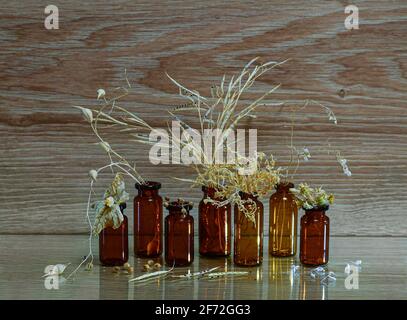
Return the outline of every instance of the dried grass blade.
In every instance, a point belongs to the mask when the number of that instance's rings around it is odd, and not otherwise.
[[[172,268],[168,270],[158,271],[146,274],[130,279],[128,282],[140,282],[154,279],[166,276],[168,274],[173,271],[174,268]]]

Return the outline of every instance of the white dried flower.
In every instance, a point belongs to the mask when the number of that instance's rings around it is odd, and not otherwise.
[[[89,171],[89,175],[93,181],[96,181],[97,179],[98,174],[96,170],[93,169]]]
[[[310,152],[308,148],[304,147],[303,150],[302,154],[300,155],[302,155],[304,160],[306,161],[310,160],[308,159],[311,158]]]
[[[106,93],[104,89],[98,89],[97,92],[97,99],[99,100],[101,98],[105,97]]]
[[[346,176],[351,176],[352,174],[347,164],[347,160],[343,158],[339,157],[338,156],[338,161],[342,167],[343,171]]]
[[[81,110],[82,114],[82,115],[86,121],[89,121],[87,122],[92,123],[93,119],[93,114],[91,110],[90,109],[78,106],[76,106],[74,107],[80,110]]]
[[[331,109],[327,107],[324,106],[326,111],[327,112],[329,121],[332,121],[336,126],[337,122],[337,119],[335,115]]]
[[[104,200],[105,205],[110,208],[114,205],[115,202],[113,197],[111,196],[110,196]]]

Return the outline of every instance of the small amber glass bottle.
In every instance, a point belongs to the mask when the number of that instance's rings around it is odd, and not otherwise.
[[[99,258],[102,265],[109,266],[120,266],[124,264],[128,261],[128,218],[124,214],[124,209],[126,208],[126,204],[124,203],[120,205],[121,212],[123,213],[124,219],[119,228],[115,229],[110,226],[106,227],[100,232],[99,237]]]
[[[193,206],[192,203],[188,202],[172,201],[167,204],[166,207],[168,209],[169,213],[165,220],[165,261],[168,266],[189,266],[194,261],[194,219],[189,213]]]
[[[309,210],[305,210],[305,214],[301,219],[300,244],[300,260],[303,264],[313,266],[322,265],[328,263],[329,257],[329,219],[325,214],[329,207],[319,208],[317,207]]]
[[[257,208],[254,217],[255,223],[249,220],[236,204],[234,210],[235,217],[234,222],[235,229],[234,230],[234,264],[242,266],[252,266],[261,265],[263,258],[263,226],[264,212],[263,204],[259,201],[257,196],[245,193],[241,193],[240,196],[242,200],[247,202],[243,205],[247,208],[255,204]]]
[[[219,201],[223,200],[215,197],[216,189],[203,186],[202,189],[204,196],[199,205],[199,251],[201,255],[210,256],[228,256],[231,251],[231,205],[229,204],[219,207],[212,203],[206,200],[210,199]]]
[[[134,199],[134,254],[141,257],[156,257],[162,254],[162,238],[163,202],[161,197],[157,192],[161,188],[161,184],[157,182],[147,181],[143,184],[135,184],[139,194]]]
[[[269,225],[269,251],[271,255],[282,257],[292,256],[296,254],[297,244],[298,207],[294,197],[289,190],[295,186],[291,183],[286,183],[284,182],[277,185],[277,190],[270,198],[269,208],[270,212]]]

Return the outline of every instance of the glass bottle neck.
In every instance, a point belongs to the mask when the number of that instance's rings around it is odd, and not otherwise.
[[[277,192],[282,193],[288,193],[292,187],[293,188],[294,188],[294,184],[289,182],[283,182],[278,184],[276,190],[277,188]]]
[[[147,190],[139,189],[138,191],[138,195],[141,196],[149,197],[158,196],[159,193],[158,190],[153,190],[145,189]]]
[[[216,197],[216,194],[217,190],[215,188],[203,186],[202,189],[202,190],[204,194],[204,198],[208,198],[216,200],[221,200],[221,198],[220,197]]]
[[[327,209],[315,208],[311,209],[309,209],[305,210],[305,212],[307,216],[325,216],[326,212]]]
[[[186,216],[190,214],[189,213],[188,211],[184,212],[181,211],[181,209],[169,209],[169,215]]]
[[[239,194],[242,200],[246,200],[250,199],[254,201],[257,201],[258,200],[258,196],[257,195],[249,194],[251,193],[240,192]]]

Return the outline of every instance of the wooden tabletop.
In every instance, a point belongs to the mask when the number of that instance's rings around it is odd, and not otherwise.
[[[48,265],[71,262],[64,274],[69,274],[87,252],[87,236],[76,235],[0,235],[0,299],[228,299],[407,299],[407,238],[381,238],[333,237],[331,241],[331,259],[326,271],[335,272],[336,282],[325,285],[310,276],[310,268],[300,267],[298,274],[292,274],[291,265],[299,265],[298,258],[274,258],[265,253],[263,266],[245,269],[233,266],[231,258],[210,259],[196,256],[195,261],[189,269],[194,272],[221,265],[220,270],[246,270],[251,272],[249,276],[237,278],[220,278],[213,280],[204,279],[190,280],[176,280],[170,277],[141,284],[134,284],[127,282],[132,276],[113,273],[111,268],[101,267],[96,261],[94,269],[89,272],[81,269],[73,281],[69,280],[57,290],[49,290],[44,287],[43,269]],[[346,275],[344,271],[347,262],[357,260],[363,260],[359,272],[358,289],[346,289],[345,284]],[[136,258],[131,253],[129,262],[135,267],[135,276],[143,274],[142,267],[147,260]],[[178,275],[187,272],[189,268],[180,268],[175,271]]]

